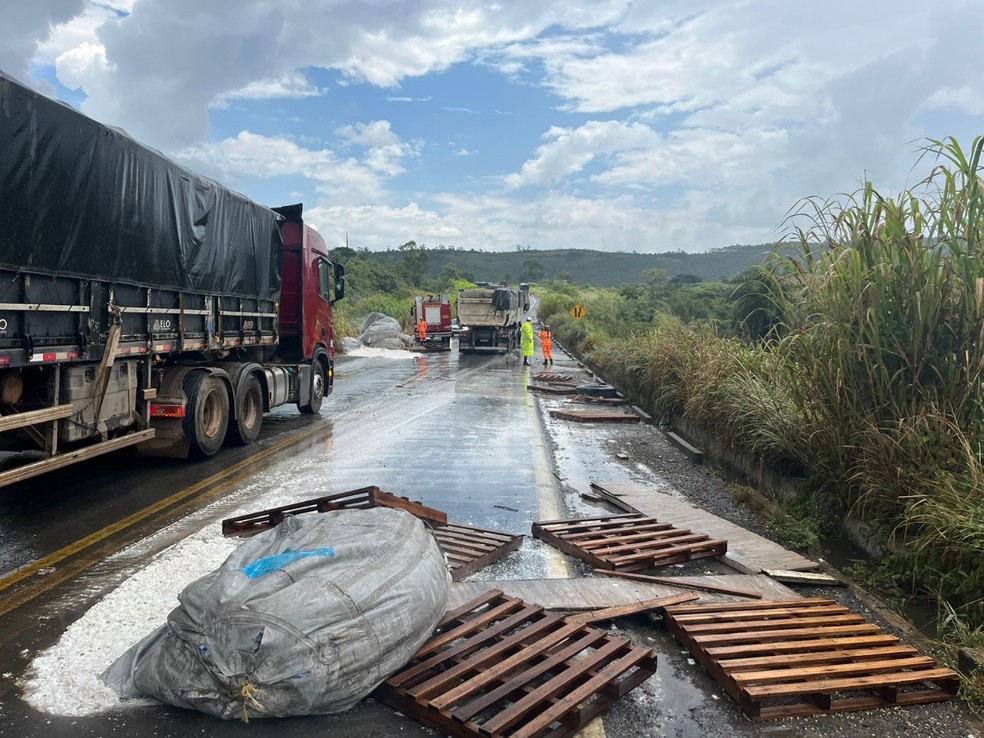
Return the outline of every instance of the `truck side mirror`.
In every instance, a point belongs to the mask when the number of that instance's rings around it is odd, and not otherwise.
[[[345,270],[343,264],[334,264],[334,298],[331,303],[336,302],[344,297],[345,287],[345,281],[344,274]]]

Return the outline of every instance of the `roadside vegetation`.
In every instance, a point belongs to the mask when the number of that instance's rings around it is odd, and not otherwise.
[[[611,293],[550,291],[543,304],[560,340],[582,351],[654,414],[668,421],[679,415],[702,424],[736,447],[789,474],[802,477],[803,499],[792,501],[801,518],[820,528],[836,529],[848,517],[865,521],[886,553],[879,568],[908,592],[930,597],[938,603],[941,630],[965,642],[980,641],[984,617],[984,405],[980,386],[984,369],[984,195],[981,176],[983,139],[977,138],[966,153],[954,139],[927,142],[923,153],[936,163],[928,179],[895,197],[880,194],[870,182],[854,195],[802,201],[789,218],[788,248],[732,280],[731,315],[694,320],[662,312],[641,329],[611,318]],[[590,319],[578,324],[565,315],[565,307],[574,297],[586,308]]]

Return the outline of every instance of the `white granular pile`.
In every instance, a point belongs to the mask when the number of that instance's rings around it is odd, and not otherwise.
[[[190,583],[216,569],[240,542],[217,536],[213,527],[207,527],[161,553],[145,568],[135,574],[93,607],[81,618],[68,628],[57,643],[36,658],[22,684],[26,701],[39,711],[66,716],[82,716],[100,712],[120,705],[120,696],[99,681],[99,675],[128,648],[165,623],[168,614],[178,604],[177,595]],[[147,704],[132,701],[128,704]]]

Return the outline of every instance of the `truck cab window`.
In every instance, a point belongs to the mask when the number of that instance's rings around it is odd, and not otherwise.
[[[320,292],[323,298],[327,301],[331,302],[331,292],[332,277],[331,264],[327,261],[323,259],[319,259],[319,272]]]

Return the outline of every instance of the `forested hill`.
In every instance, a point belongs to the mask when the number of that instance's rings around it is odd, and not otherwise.
[[[412,253],[419,261],[425,261],[427,275],[432,278],[452,271],[472,281],[499,281],[509,284],[546,279],[560,279],[578,284],[615,285],[640,281],[640,272],[651,269],[664,269],[670,279],[681,276],[688,281],[721,281],[732,278],[752,264],[761,263],[774,244],[736,245],[701,253],[669,252],[656,254],[594,251],[589,249],[521,250],[510,252],[497,252],[419,247],[411,242],[398,249],[382,252],[360,251],[358,256],[372,260],[378,259],[397,266]]]

